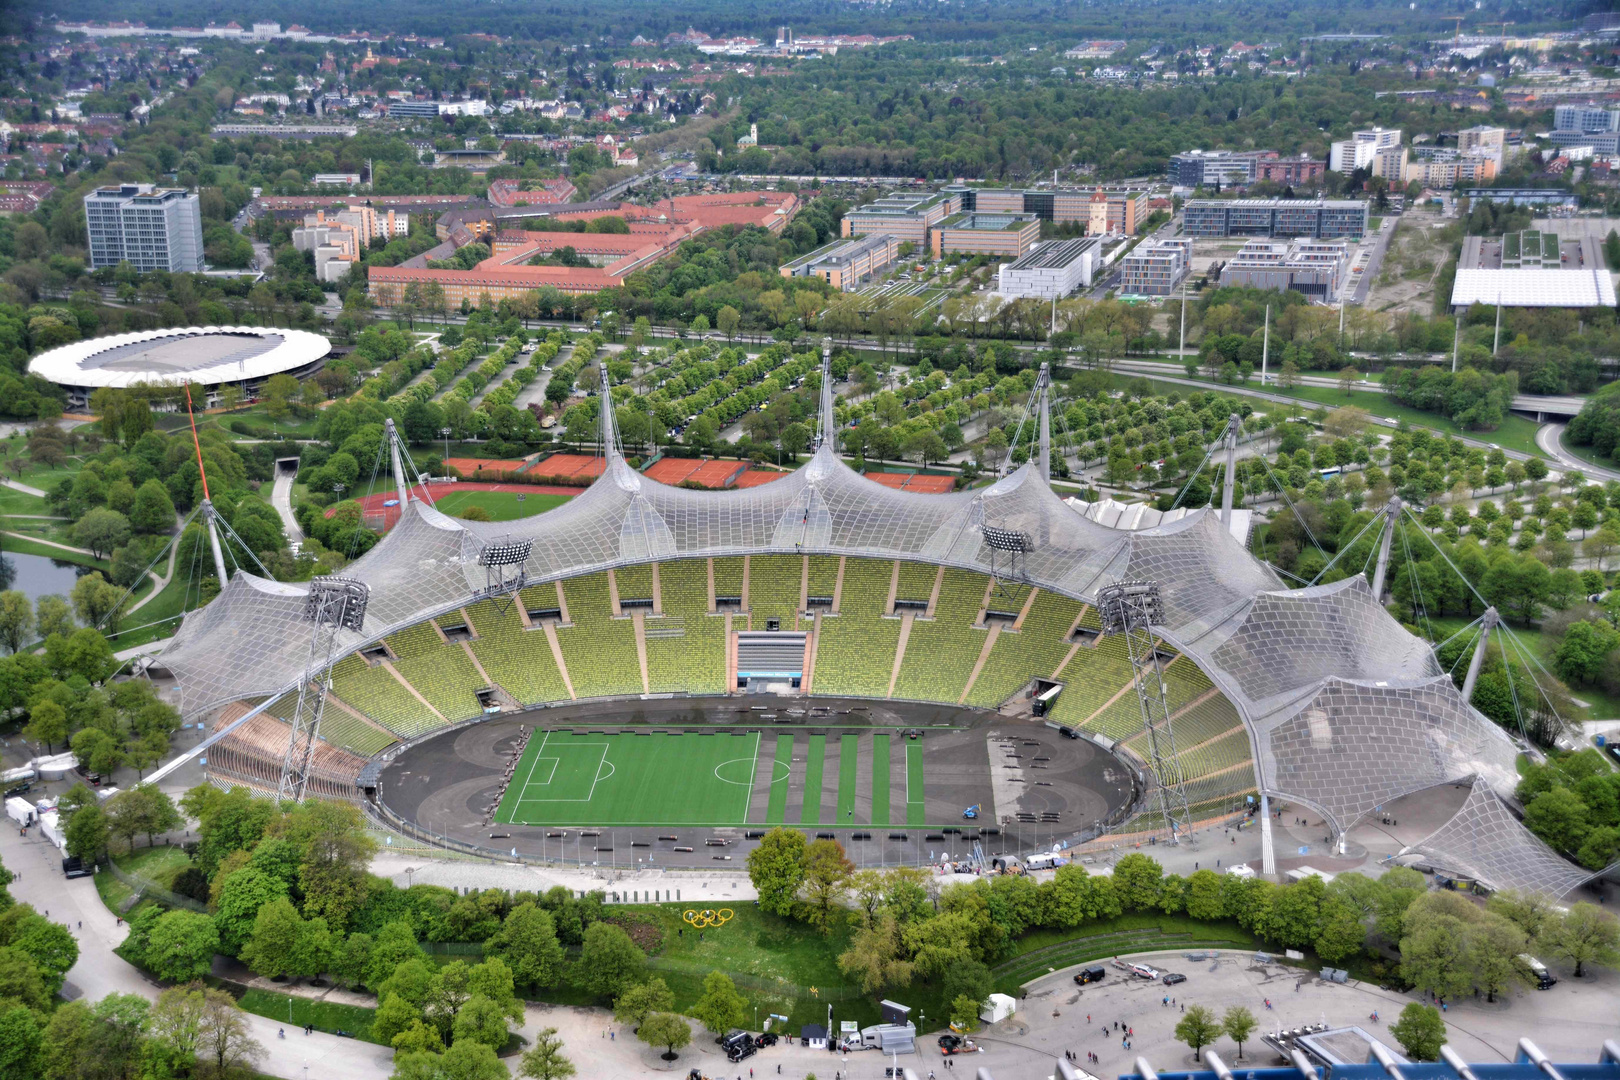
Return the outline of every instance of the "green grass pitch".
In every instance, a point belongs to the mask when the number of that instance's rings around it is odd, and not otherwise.
[[[435,495],[434,506],[446,515],[459,516],[466,508],[477,505],[487,511],[492,521],[509,521],[536,515],[556,507],[570,500],[571,496],[543,492],[525,493],[458,490]]]
[[[497,811],[496,820],[504,824],[627,826],[721,826],[746,824],[757,769],[782,769],[769,752],[762,757],[760,734],[667,734],[624,735],[570,731],[534,732]]]

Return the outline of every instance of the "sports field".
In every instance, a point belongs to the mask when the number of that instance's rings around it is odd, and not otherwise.
[[[443,494],[436,494],[435,507],[445,514],[458,517],[470,506],[479,506],[487,511],[491,521],[509,521],[531,516],[549,510],[569,501],[571,496],[546,493],[515,493],[500,491],[482,491],[458,490]]]
[[[758,769],[782,768],[769,756],[760,761],[760,734],[622,733],[535,731],[495,816],[504,824],[651,826],[704,825],[739,825],[747,822],[750,799]]]

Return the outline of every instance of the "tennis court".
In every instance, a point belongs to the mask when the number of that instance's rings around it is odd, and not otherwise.
[[[535,730],[495,816],[503,824],[626,826],[745,825],[758,769],[772,770],[773,755],[760,756],[760,734],[640,733]]]

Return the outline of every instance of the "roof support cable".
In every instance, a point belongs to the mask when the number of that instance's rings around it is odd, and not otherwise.
[[[1264,466],[1268,476],[1286,505],[1295,516],[1312,545],[1326,558],[1327,553],[1315,536],[1300,510],[1289,495],[1285,487],[1264,454],[1258,454],[1257,456]],[[1240,437],[1245,433],[1240,419],[1238,426],[1238,432]]]
[[[201,510],[200,503],[182,521],[179,529],[159,551],[135,579],[133,584],[126,588],[118,600],[96,624],[95,628],[99,630],[115,612],[120,611],[126,601],[130,599],[136,588],[147,579],[155,565],[168,554],[171,547],[178,542],[186,527]]]
[[[1525,743],[1529,744],[1528,736],[1524,721],[1523,708],[1513,676],[1512,671],[1513,666],[1504,649],[1504,656],[1503,668],[1509,687],[1512,701],[1521,736]],[[1499,632],[1505,628],[1499,623],[1498,628]]]
[[[1552,678],[1540,661],[1523,643],[1517,633],[1499,621],[1498,630],[1506,635],[1506,639],[1525,664],[1527,674],[1541,699],[1562,725],[1564,719],[1557,709],[1551,697],[1542,686],[1535,673],[1535,668],[1540,668],[1542,672]],[[1507,652],[1504,648],[1504,657]]]
[[[1327,573],[1345,554],[1354,549],[1369,529],[1379,522],[1382,512],[1374,514],[1356,535],[1348,544],[1341,545],[1340,549],[1315,577],[1308,583],[1312,585],[1318,584]],[[1361,573],[1365,574],[1366,563],[1371,561],[1372,551],[1370,550]]]
[[[1417,562],[1413,558],[1406,530],[1399,531],[1409,581],[1412,588],[1414,615],[1418,617],[1420,626],[1425,628],[1426,635],[1431,641],[1436,634],[1423,595]]]
[[[381,469],[382,460],[387,451],[386,440],[379,440],[375,456],[370,480],[367,486],[367,493],[371,492],[375,487],[376,481]],[[355,549],[360,531],[356,530],[351,533],[345,554],[346,560],[353,562],[356,556]],[[365,515],[363,507],[357,494],[355,498],[360,511],[360,524],[365,525]],[[386,515],[383,521],[386,525]]]
[[[223,527],[229,539],[234,540],[248,555],[266,578],[274,581],[274,576],[262,562],[259,557],[242,539],[224,518],[220,517],[218,521]],[[243,569],[233,553],[232,558],[238,570]]]

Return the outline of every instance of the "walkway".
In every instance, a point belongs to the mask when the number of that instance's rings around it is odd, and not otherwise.
[[[0,485],[32,496],[43,498],[47,497],[47,492],[14,480],[0,478]]]

